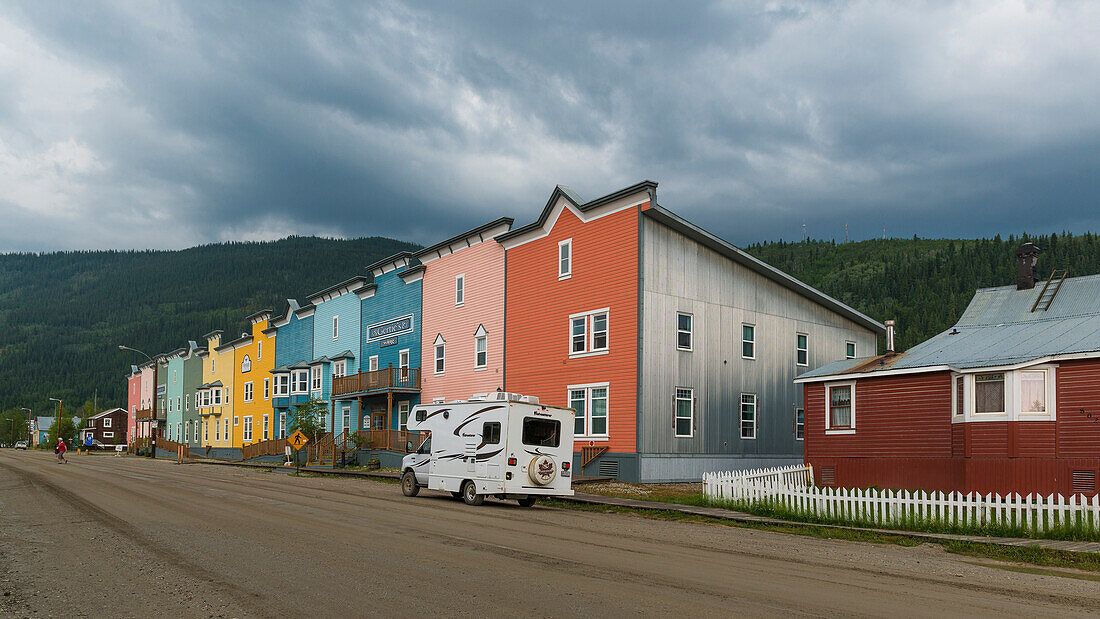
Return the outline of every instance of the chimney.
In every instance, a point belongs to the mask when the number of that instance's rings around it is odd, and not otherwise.
[[[895,354],[895,320],[888,320],[884,322],[886,329],[886,354]]]
[[[1017,290],[1028,290],[1033,289],[1037,278],[1037,264],[1038,256],[1042,250],[1031,242],[1022,244],[1015,252],[1018,265],[1018,269]]]

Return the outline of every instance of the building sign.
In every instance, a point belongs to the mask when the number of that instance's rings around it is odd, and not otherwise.
[[[396,336],[403,333],[407,333],[413,331],[413,314],[373,325],[368,328],[368,342],[386,339]]]
[[[158,385],[157,388],[157,395],[164,395],[166,391],[166,386],[164,385]]]
[[[393,336],[384,339],[380,341],[380,347],[387,347],[397,345],[399,340],[398,336]]]

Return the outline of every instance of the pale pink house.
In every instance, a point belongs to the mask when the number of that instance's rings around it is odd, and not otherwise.
[[[153,363],[146,363],[141,366],[139,411],[152,408],[155,385]],[[149,436],[149,423],[138,423],[136,426],[136,434],[130,435],[139,438],[143,438]]]
[[[130,374],[128,375],[127,386],[127,405],[126,409],[127,423],[127,431],[126,435],[128,443],[132,443],[136,435],[136,413],[140,406],[141,390],[141,372],[136,365],[132,365]]]
[[[415,253],[417,258],[425,267],[422,283],[422,342],[421,403],[468,399],[472,394],[496,391],[504,384],[505,252],[502,245],[492,239],[511,229],[512,219],[502,218]]]

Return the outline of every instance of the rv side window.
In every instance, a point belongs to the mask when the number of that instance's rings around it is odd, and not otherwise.
[[[431,436],[429,435],[419,447],[416,453],[419,454],[431,454]]]
[[[426,410],[421,409],[416,411],[415,416],[415,420],[418,422],[423,422],[426,418]]]
[[[524,445],[551,447],[558,447],[560,443],[560,422],[556,420],[551,420],[529,417],[524,419],[522,430],[522,441]]]
[[[486,422],[483,427],[483,442],[486,444],[500,444],[501,422]]]

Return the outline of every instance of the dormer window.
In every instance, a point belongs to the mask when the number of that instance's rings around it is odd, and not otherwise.
[[[559,242],[558,249],[558,263],[559,269],[558,276],[559,280],[571,277],[572,269],[572,252],[571,248],[572,242],[572,238]]]

